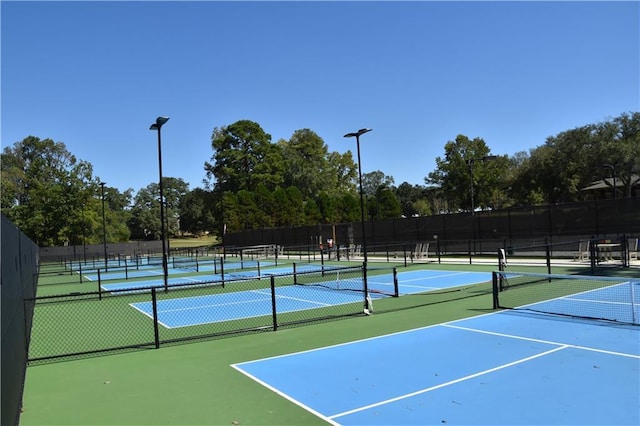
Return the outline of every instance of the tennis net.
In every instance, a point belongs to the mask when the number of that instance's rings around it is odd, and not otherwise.
[[[519,272],[494,271],[493,276],[493,308],[517,309],[543,313],[640,325],[640,278],[547,274]]]
[[[303,271],[294,273],[294,284],[302,286],[310,286],[338,291],[365,292],[365,275],[362,267],[342,267],[322,266],[320,270]],[[399,296],[397,274],[394,268],[393,272],[387,269],[387,273],[382,274],[370,269],[366,278],[366,291],[369,295],[383,297],[388,296],[395,297]]]

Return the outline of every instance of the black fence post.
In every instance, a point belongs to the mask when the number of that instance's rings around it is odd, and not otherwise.
[[[403,245],[403,254],[404,262],[404,266],[407,267],[407,258],[406,245]]]
[[[546,237],[545,240],[545,244],[546,258],[546,262],[548,274],[551,274],[551,261],[550,246]]]
[[[594,236],[592,236],[589,247],[590,255],[590,261],[591,273],[594,274],[595,272],[598,254],[597,241]]]
[[[220,260],[220,268],[221,274],[222,286],[224,289],[225,285],[225,281],[224,264],[224,260],[222,257]]]
[[[101,281],[101,274],[100,269],[97,269],[98,281],[97,279],[98,290],[99,300],[102,300],[102,296]]]
[[[271,275],[270,280],[271,295],[272,311],[273,331],[277,331],[278,324],[277,321],[277,308],[276,304],[275,285],[275,276]]]
[[[630,265],[630,256],[628,248],[629,248],[628,241],[628,236],[624,233],[621,238],[621,250],[620,254],[622,259],[622,266],[627,269]]]
[[[158,319],[157,300],[156,287],[151,287],[152,305],[153,317],[154,331],[154,335],[155,349],[159,349],[160,345],[159,334]]]

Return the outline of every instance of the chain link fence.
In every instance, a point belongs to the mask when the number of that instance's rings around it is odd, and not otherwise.
[[[142,287],[138,281],[135,286],[108,291],[74,292],[68,294],[26,298],[24,302],[26,311],[34,310],[34,318],[28,357],[30,365],[58,359],[134,349],[157,348],[164,344],[235,334],[275,330],[279,328],[364,314],[372,298],[382,299],[397,296],[397,283],[387,280],[383,283],[376,281],[375,276],[396,277],[391,266],[368,271],[369,277],[362,266],[299,265],[293,264],[293,272],[252,275],[229,277],[223,281],[200,282],[166,286],[157,283],[149,287]]]

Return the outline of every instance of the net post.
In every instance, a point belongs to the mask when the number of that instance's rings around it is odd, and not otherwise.
[[[155,348],[159,350],[160,344],[159,338],[158,317],[157,302],[157,298],[156,287],[151,287],[152,305],[153,316],[154,330],[154,338]]]
[[[258,278],[260,281],[261,277],[261,271],[260,262],[259,260],[255,261],[257,262],[257,268]]]
[[[498,274],[495,270],[492,273],[492,283],[493,305],[493,309],[498,309],[499,307],[498,292],[499,292],[498,285]]]
[[[632,323],[634,324],[638,324],[638,319],[636,315],[636,303],[634,285],[636,284],[632,279],[629,283],[631,295],[631,303]]]
[[[295,262],[291,265],[293,265],[293,273],[294,285],[298,285],[297,278],[296,264]]]
[[[79,263],[79,267],[80,283],[84,282],[83,281],[82,266],[82,263]]]
[[[399,297],[399,287],[397,273],[397,267],[393,267],[393,278],[394,292],[393,297]]]
[[[367,276],[367,263],[363,262],[362,267],[363,275],[363,279],[364,301],[364,310],[365,314],[369,315],[371,311],[370,302],[370,298],[368,289]]]
[[[549,246],[548,238],[545,238],[545,249],[546,257],[547,273],[550,274],[551,274],[551,263],[550,244]]]
[[[224,289],[225,285],[225,280],[224,267],[224,263],[223,259],[221,259],[220,271],[221,271],[222,286]]]

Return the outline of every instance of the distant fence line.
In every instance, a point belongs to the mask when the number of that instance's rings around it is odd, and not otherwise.
[[[411,245],[421,242],[431,242],[433,251],[438,241],[443,252],[455,253],[495,251],[495,247],[526,246],[606,238],[619,238],[624,235],[640,235],[640,198],[615,199],[477,212],[472,216],[468,213],[448,214],[406,218],[372,219],[365,222],[365,233],[368,250],[386,250],[401,244]],[[225,246],[229,252],[235,247],[243,247],[275,244],[281,247],[290,247],[326,248],[329,242],[337,247],[354,247],[362,244],[362,228],[360,222],[324,224],[295,227],[267,228],[226,234],[224,238]],[[40,249],[40,260],[47,261],[104,259],[105,244],[93,244],[58,247],[44,247]],[[144,255],[162,253],[161,241],[135,241],[124,243],[107,243],[106,250],[108,257]]]
[[[105,249],[105,244],[88,244],[84,245],[74,245],[55,247],[44,247],[40,248],[40,261],[47,262],[65,260],[81,260],[104,259]],[[107,257],[120,256],[120,255],[131,256],[162,252],[162,245],[160,240],[155,241],[135,241],[120,243],[106,243],[106,249]]]
[[[365,222],[365,236],[369,247],[406,242],[427,241],[500,241],[509,246],[531,244],[535,242],[617,237],[624,235],[640,234],[640,198],[625,198],[614,200],[599,200],[586,202],[516,208],[477,212],[473,215],[468,213],[448,214],[407,218],[382,219],[378,221],[374,218]],[[283,246],[315,245],[326,244],[329,238],[334,245],[345,246],[361,244],[362,234],[360,222],[336,224],[321,224],[312,226],[272,228],[238,232],[225,235],[225,246],[247,246],[263,244],[277,244]]]

